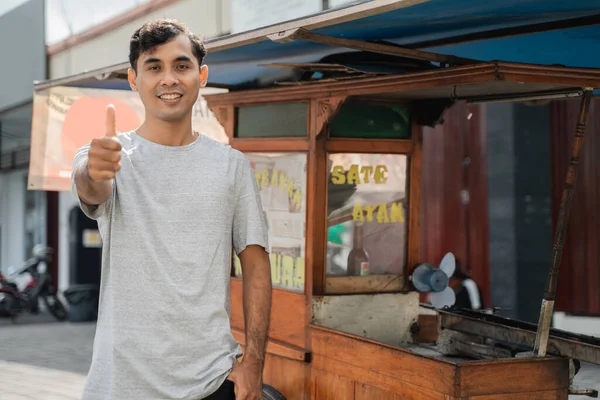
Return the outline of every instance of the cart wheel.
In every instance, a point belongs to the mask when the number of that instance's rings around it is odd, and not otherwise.
[[[278,390],[271,386],[266,384],[263,384],[263,400],[287,400]]]

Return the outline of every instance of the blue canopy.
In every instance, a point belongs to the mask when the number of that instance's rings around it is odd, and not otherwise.
[[[347,48],[305,41],[275,42],[269,39],[269,35],[301,27],[318,34],[363,41],[374,41],[393,44],[484,61],[499,60],[547,65],[556,64],[577,67],[600,67],[600,0],[507,0],[501,1],[473,0],[369,0],[278,24],[207,41],[208,55],[205,61],[209,67],[209,85],[232,88],[270,86],[274,81],[289,78],[291,69],[268,67],[264,64],[281,63],[314,63],[327,56],[355,51]],[[110,79],[99,81],[93,78],[101,72],[107,73],[124,72],[128,65],[124,63],[106,69],[37,85],[41,88],[61,84],[78,86],[128,89],[127,82]],[[542,30],[538,33],[526,33],[532,30]],[[486,39],[475,40],[478,34]],[[495,38],[502,35],[509,37]]]

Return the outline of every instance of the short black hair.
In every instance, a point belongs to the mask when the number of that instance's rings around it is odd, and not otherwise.
[[[172,40],[182,34],[186,35],[191,41],[193,53],[201,66],[207,52],[202,39],[183,24],[174,19],[158,19],[147,22],[135,31],[130,40],[130,44],[129,59],[132,69],[137,72],[137,62],[141,54],[152,50],[156,47]]]

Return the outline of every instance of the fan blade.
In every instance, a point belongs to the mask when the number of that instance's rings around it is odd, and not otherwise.
[[[440,265],[439,269],[445,272],[448,277],[450,278],[453,274],[455,271],[456,266],[456,262],[454,254],[450,252],[448,252],[443,258],[440,264]]]
[[[430,302],[436,309],[440,309],[447,306],[453,306],[456,300],[456,296],[453,288],[448,287],[440,292],[434,292],[430,293]]]

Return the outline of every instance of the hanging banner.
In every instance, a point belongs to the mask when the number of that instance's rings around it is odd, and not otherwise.
[[[71,185],[72,161],[77,150],[92,140],[105,135],[105,124],[106,108],[108,104],[114,104],[116,111],[116,127],[118,133],[130,131],[137,128],[144,119],[144,109],[138,93],[127,90],[113,90],[59,86],[35,93],[33,105],[30,163],[28,185],[28,190],[61,191],[70,191]],[[228,138],[223,128],[208,108],[204,99],[200,96],[194,108],[193,121],[193,129],[220,142],[228,143]]]

